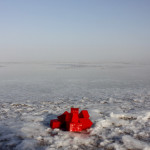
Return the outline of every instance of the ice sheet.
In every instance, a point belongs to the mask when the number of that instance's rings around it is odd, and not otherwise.
[[[139,150],[150,150],[150,78],[149,80],[150,72],[149,65],[119,63],[111,64],[65,64],[51,64],[47,63],[39,64],[27,64],[23,63],[15,64],[8,63],[6,64],[0,64],[0,66],[6,66],[0,68],[0,149],[4,150],[8,149],[23,150],[39,150],[68,149],[66,150],[75,149],[94,149],[111,150],[109,149],[124,150],[132,149]],[[49,122],[65,111],[70,111],[70,107],[79,107],[80,109],[87,109],[94,124],[91,128],[80,133],[75,133],[63,131],[57,129],[53,130],[49,128]]]

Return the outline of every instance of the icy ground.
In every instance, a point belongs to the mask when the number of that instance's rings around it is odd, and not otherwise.
[[[89,150],[150,150],[150,69],[149,65],[119,63],[111,64],[51,64],[45,63],[41,64],[7,63],[2,63],[0,70],[0,150],[56,150],[54,149],[63,150],[63,149],[70,150],[80,150],[84,149]],[[89,111],[93,124],[92,128],[81,133],[74,133],[58,130],[60,129],[51,130],[49,127],[49,122],[65,111],[70,111],[71,106],[86,109]]]

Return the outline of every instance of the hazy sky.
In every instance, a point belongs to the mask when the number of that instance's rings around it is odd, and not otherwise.
[[[92,62],[103,61],[150,61],[150,0],[0,0],[0,61],[67,61],[88,61]]]

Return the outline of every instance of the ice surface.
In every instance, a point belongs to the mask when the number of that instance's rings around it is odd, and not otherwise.
[[[36,150],[47,150],[64,149],[68,150],[72,149],[105,150],[150,150],[150,69],[149,65],[133,64],[120,63],[102,64],[71,64],[27,63],[2,63],[0,66],[6,66],[0,68],[0,149],[3,150]],[[51,119],[54,119],[65,111],[70,111],[71,106],[88,110],[93,124],[92,128],[89,129],[80,133],[75,133],[63,131],[57,129],[53,130],[49,128],[49,123]]]

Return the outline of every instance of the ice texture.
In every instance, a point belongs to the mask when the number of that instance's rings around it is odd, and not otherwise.
[[[92,150],[150,150],[150,70],[150,66],[145,64],[112,63],[91,64],[89,63],[58,63],[54,64],[46,63],[0,63],[0,66],[6,66],[0,68],[0,150],[71,150],[85,149]],[[50,120],[56,118],[65,111],[70,111],[71,106],[72,107],[80,108],[80,110],[88,110],[93,124],[91,128],[80,133],[69,132],[58,129],[52,130],[49,126]]]

